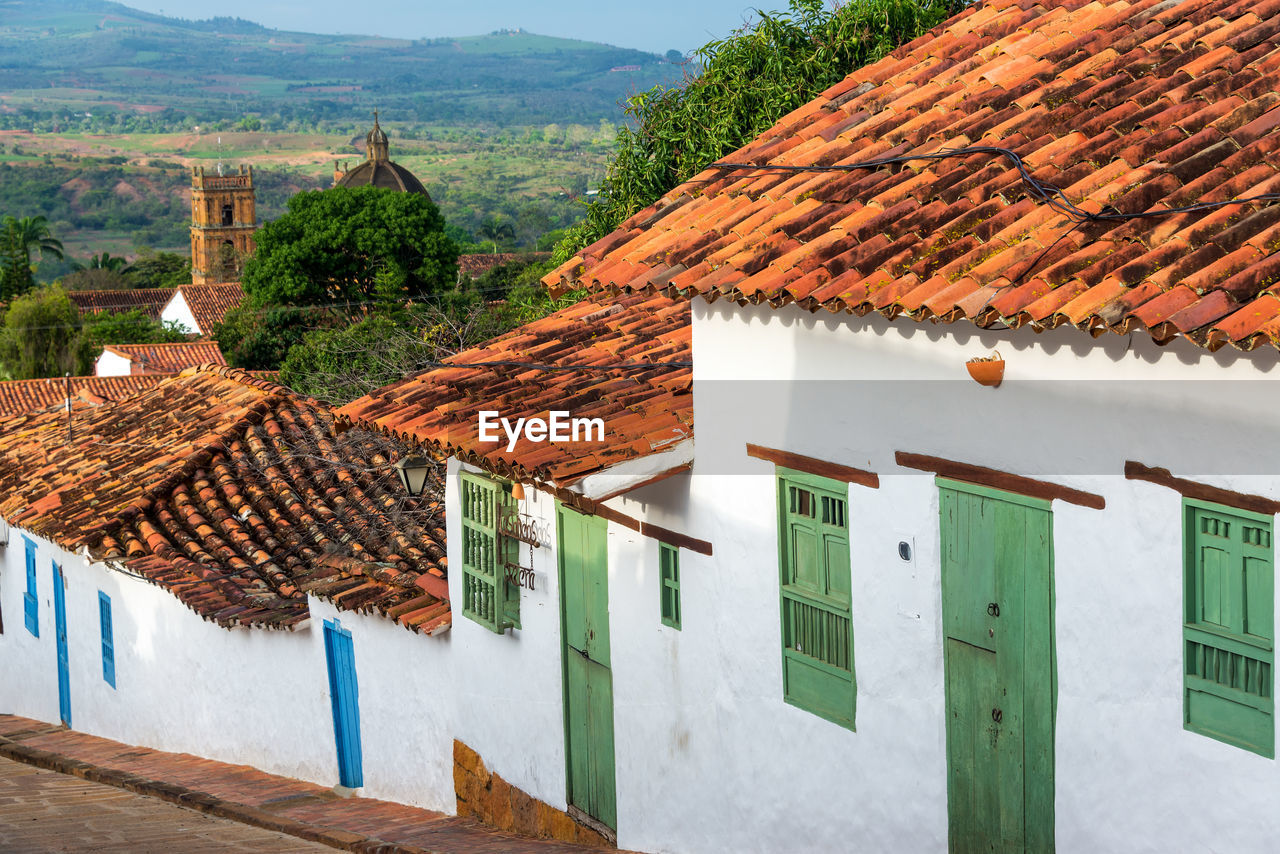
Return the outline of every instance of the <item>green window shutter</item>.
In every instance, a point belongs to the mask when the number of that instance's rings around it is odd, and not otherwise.
[[[660,566],[661,620],[663,624],[678,630],[681,628],[681,611],[678,549],[665,543],[659,543]]]
[[[1268,757],[1274,757],[1274,712],[1272,671],[1274,662],[1274,566],[1271,517],[1184,498],[1184,674],[1184,718],[1185,728]]]
[[[507,578],[507,563],[516,563],[518,542],[498,533],[498,519],[502,510],[514,510],[515,502],[507,492],[505,485],[495,480],[463,471],[460,478],[462,529],[463,615],[499,634],[511,627],[519,628],[519,587]]]
[[[846,488],[839,482],[780,468],[778,478],[779,546],[784,700],[847,728],[854,729],[856,700],[851,609],[851,577]]]

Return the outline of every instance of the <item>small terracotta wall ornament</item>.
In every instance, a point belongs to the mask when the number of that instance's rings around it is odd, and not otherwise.
[[[1001,384],[1003,378],[1005,363],[997,350],[989,357],[979,357],[971,359],[965,364],[970,375],[975,381],[984,386],[997,387]]]

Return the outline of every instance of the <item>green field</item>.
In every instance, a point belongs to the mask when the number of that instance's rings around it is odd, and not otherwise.
[[[331,186],[335,160],[354,166],[363,159],[363,135],[245,132],[165,134],[39,134],[0,131],[0,215],[45,215],[73,258],[82,259],[99,252],[131,256],[142,246],[186,253],[188,244],[190,168],[196,166],[211,171],[246,164],[255,167],[259,219],[279,217],[289,197],[298,192]],[[542,233],[568,225],[581,215],[580,197],[602,178],[614,130],[603,122],[595,127],[574,124],[494,129],[435,127],[410,132],[417,138],[405,138],[391,125],[392,157],[422,179],[459,240],[478,241],[481,223],[494,216],[511,224],[515,236],[505,248],[531,248]],[[45,265],[45,274],[59,273],[60,265]]]
[[[375,104],[392,141],[392,158],[418,175],[442,210],[456,240],[471,241],[496,218],[512,226],[509,249],[532,247],[540,234],[569,225],[582,215],[581,198],[602,179],[626,96],[681,77],[685,69],[643,52],[513,30],[456,38],[412,40],[283,32],[228,18],[194,22],[165,18],[102,0],[0,0],[0,216],[44,215],[76,258],[103,251],[130,255],[141,246],[186,252],[188,241],[190,167],[249,164],[256,168],[260,220],[278,217],[293,193],[332,185],[334,161],[358,164]]]

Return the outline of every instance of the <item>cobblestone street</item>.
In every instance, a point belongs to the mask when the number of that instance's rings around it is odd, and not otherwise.
[[[128,852],[132,854],[183,854],[190,852],[333,852],[330,847],[205,814],[112,787],[0,758],[0,850],[7,854],[46,854],[50,852]]]

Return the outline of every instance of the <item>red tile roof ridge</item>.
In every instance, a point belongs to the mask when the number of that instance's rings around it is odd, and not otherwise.
[[[250,370],[219,363],[206,363],[186,368],[176,375],[182,377],[205,373],[215,374],[224,378],[261,391],[268,394],[282,394],[315,405],[324,405],[321,401],[293,390],[270,378],[272,376],[279,378],[279,371]]]
[[[141,308],[149,317],[158,318],[162,310],[172,298],[177,288],[164,288],[113,289],[68,291],[67,296],[82,313],[122,312]]]
[[[104,344],[104,351],[128,360],[133,366],[143,368],[137,373],[177,373],[186,368],[197,364],[210,363],[225,364],[225,360],[217,341],[203,340],[188,340],[188,341],[134,344]]]
[[[163,379],[165,375],[153,374],[109,376],[58,377],[0,381],[0,417],[17,416],[39,412],[54,406],[63,407],[66,397],[66,386],[70,385],[73,397],[89,402],[99,401],[104,402],[128,396],[155,385]]]
[[[149,349],[186,348],[209,346],[218,344],[217,339],[204,339],[206,340],[128,344],[105,344],[104,348],[110,349],[123,355],[144,351]]]

